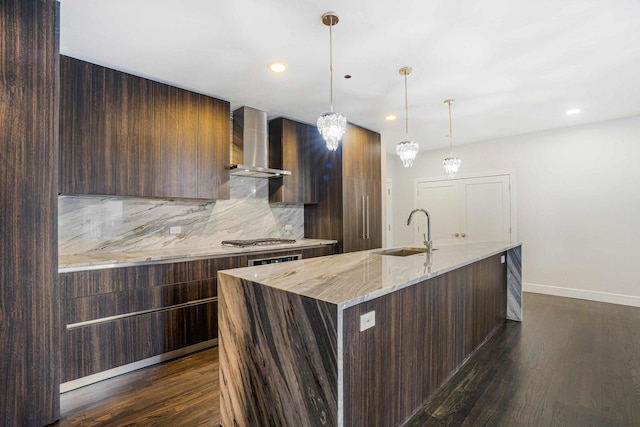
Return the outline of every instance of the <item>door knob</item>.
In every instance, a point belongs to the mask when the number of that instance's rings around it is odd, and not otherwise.
[[[461,237],[465,238],[466,237],[466,233],[460,233]]]
[[[456,233],[458,232],[451,234],[456,237],[459,237],[460,233]]]

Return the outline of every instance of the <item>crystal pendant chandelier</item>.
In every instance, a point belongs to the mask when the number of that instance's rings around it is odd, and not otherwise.
[[[318,130],[325,141],[328,149],[334,151],[338,148],[339,143],[346,131],[347,120],[342,114],[333,112],[333,101],[332,78],[333,74],[332,59],[332,27],[339,22],[339,18],[335,12],[328,12],[322,15],[322,20],[323,24],[329,26],[330,38],[330,111],[318,117],[317,124]]]
[[[443,166],[449,178],[454,178],[461,164],[461,159],[457,158],[453,156],[452,143],[452,135],[451,112],[451,104],[456,101],[453,99],[448,99],[443,102],[448,105],[449,117],[449,128],[450,150],[450,157],[445,158],[443,162]]]
[[[411,167],[416,156],[419,150],[419,145],[414,141],[410,141],[408,135],[408,116],[407,77],[412,71],[412,67],[403,67],[399,69],[399,74],[404,76],[405,98],[405,131],[407,140],[397,143],[396,152],[402,160],[404,167]]]

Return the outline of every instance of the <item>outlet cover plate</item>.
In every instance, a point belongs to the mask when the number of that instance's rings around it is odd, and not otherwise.
[[[375,311],[371,311],[369,312],[364,314],[360,316],[360,330],[361,332],[366,330],[374,326],[375,326]]]

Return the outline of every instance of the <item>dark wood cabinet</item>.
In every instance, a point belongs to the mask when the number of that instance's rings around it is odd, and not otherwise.
[[[0,3],[0,114],[0,277],[0,426],[39,426],[51,424],[60,417],[59,381],[60,377],[60,299],[57,281],[57,207],[58,97],[59,3],[52,0],[29,1],[7,0]]]
[[[378,133],[350,124],[342,142],[335,152],[327,150],[323,140],[314,141],[312,153],[313,164],[312,169],[316,175],[319,183],[318,201],[316,205],[305,206],[305,236],[311,238],[338,239],[340,252],[349,252],[382,247],[381,140]]]
[[[218,335],[217,302],[217,271],[248,266],[249,260],[283,255],[302,254],[302,259],[335,254],[336,245],[323,245],[318,247],[248,253],[243,255],[188,261],[64,273],[60,274],[60,282],[63,295],[63,317],[64,327],[62,381],[64,383],[131,363],[216,339]]]
[[[381,139],[380,134],[355,125],[349,124],[347,131],[342,141],[343,151],[344,176],[371,180],[380,181],[381,177]]]
[[[453,270],[419,283],[345,309],[343,318],[344,332],[344,425],[402,425],[421,407],[459,370],[473,352],[505,322],[507,301],[506,294],[506,264],[501,262],[502,253]],[[376,326],[364,334],[360,329],[360,315],[375,311]]]
[[[230,116],[229,103],[199,94],[61,55],[61,62],[60,177],[60,193],[119,195],[124,196],[224,199],[229,197],[228,179]]]
[[[317,176],[313,173],[311,155],[313,145],[323,141],[315,126],[283,118],[278,118],[269,122],[269,168],[290,170],[293,175],[269,179],[269,203],[313,204],[317,202]]]

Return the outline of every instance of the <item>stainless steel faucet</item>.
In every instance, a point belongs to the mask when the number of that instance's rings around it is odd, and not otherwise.
[[[430,215],[426,209],[417,208],[412,210],[408,218],[407,222],[407,226],[411,225],[412,216],[417,212],[422,212],[426,215],[427,219],[427,235],[425,236],[423,232],[424,243],[426,247],[429,254],[431,254],[433,249],[432,247],[431,232]]]

